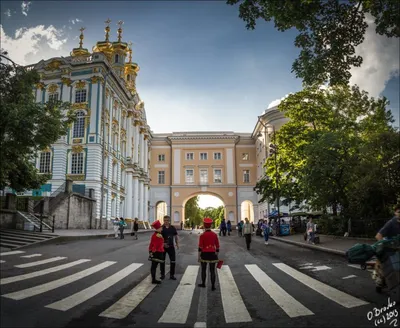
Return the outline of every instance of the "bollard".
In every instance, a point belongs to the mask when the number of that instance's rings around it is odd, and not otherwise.
[[[42,213],[40,216],[40,232],[42,232]]]
[[[55,215],[53,215],[52,229],[52,233],[54,233],[55,219]]]

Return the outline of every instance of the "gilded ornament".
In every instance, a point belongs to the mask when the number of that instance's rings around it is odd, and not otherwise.
[[[73,139],[73,144],[77,144],[82,143],[83,139],[79,138],[80,139]]]
[[[91,78],[91,82],[92,84],[96,84],[96,83],[100,82],[100,77],[98,76],[92,76]]]
[[[118,161],[114,158],[112,162],[114,166],[115,165],[116,165]]]
[[[76,181],[81,181],[85,180],[85,175],[83,174],[67,174],[66,177],[66,179]]]
[[[108,180],[104,178],[103,181],[103,183],[107,185],[108,184]]]
[[[115,193],[113,191],[111,197],[112,195],[112,199],[113,199],[118,195]],[[113,183],[113,185],[114,185],[114,184]]]
[[[112,121],[112,122],[114,125],[118,125],[119,124],[118,119],[117,121],[114,117]]]
[[[106,97],[108,98],[110,95],[110,91],[107,87],[106,89]]]
[[[75,153],[81,153],[83,150],[83,146],[81,145],[74,145],[76,146],[72,146],[72,152]]]
[[[86,82],[82,80],[79,80],[75,85],[76,89],[81,89],[85,88],[86,84]]]
[[[134,124],[135,128],[136,126],[140,125],[140,121],[136,120],[135,119]]]
[[[133,112],[132,111],[128,111],[127,116],[128,118],[133,116]]]
[[[127,112],[128,111],[124,110],[122,112],[122,117],[126,118],[125,117],[127,116]]]
[[[58,88],[57,84],[52,84],[48,86],[48,92],[52,94],[56,92],[57,92]]]
[[[118,101],[116,100],[114,100],[114,105],[113,103],[114,108],[118,107]]]
[[[144,108],[144,103],[145,102],[141,101],[135,105],[135,109],[138,110],[140,110]]]
[[[45,84],[42,82],[40,82],[36,84],[36,88],[39,89],[44,89],[45,88]]]
[[[86,102],[82,102],[84,103],[75,103],[71,105],[73,106],[71,106],[74,111],[77,110],[87,110],[88,103]]]
[[[71,79],[66,77],[62,77],[61,80],[62,83],[67,85],[69,87],[70,85],[71,87],[72,81]]]
[[[47,71],[51,71],[58,70],[59,68],[62,64],[63,63],[59,60],[54,60],[52,61],[48,64],[46,65],[44,69]]]

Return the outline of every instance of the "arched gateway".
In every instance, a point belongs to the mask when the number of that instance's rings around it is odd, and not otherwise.
[[[157,208],[156,205],[165,202],[167,211],[170,216],[174,225],[179,227],[184,218],[184,207],[187,200],[197,195],[204,194],[213,195],[221,199],[225,207],[225,217],[235,224],[242,219],[242,213],[248,213],[248,204],[251,203],[253,213],[258,213],[257,195],[253,189],[257,180],[256,144],[251,134],[228,132],[182,132],[184,133],[154,134],[152,140],[150,160],[151,173],[150,192],[150,208]],[[156,209],[151,220],[160,215]],[[242,204],[247,204],[245,212],[242,208]]]

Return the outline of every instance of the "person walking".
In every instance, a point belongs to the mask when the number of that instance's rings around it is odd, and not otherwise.
[[[164,240],[161,234],[162,227],[160,222],[161,221],[157,220],[151,224],[155,231],[151,238],[149,248],[149,259],[152,263],[151,266],[151,270],[152,284],[161,284],[161,280],[156,280],[156,270],[159,263],[160,263],[160,267],[165,262],[164,257]]]
[[[264,220],[262,227],[262,230],[264,235],[265,245],[268,245],[269,235],[269,225],[267,221],[268,220]]]
[[[315,244],[314,241],[315,226],[312,221],[312,217],[310,215],[309,219],[309,223],[308,221],[307,225],[308,243],[312,243],[313,245]]]
[[[226,222],[224,218],[221,222],[220,228],[220,232],[222,232],[223,236],[226,236],[227,228]]]
[[[119,224],[120,235],[120,239],[124,239],[124,230],[127,225],[123,217],[120,217]]]
[[[175,276],[176,258],[176,254],[174,246],[174,238],[175,240],[175,244],[177,249],[179,249],[178,234],[176,228],[170,224],[170,216],[164,216],[164,222],[161,233],[164,239],[164,262],[160,264],[161,274],[161,280],[165,279],[165,266],[166,254],[168,254],[170,261],[170,280],[176,280]]]
[[[115,235],[114,237],[115,239],[118,238],[119,224],[119,218],[115,218],[113,222],[114,233]]]
[[[210,270],[211,288],[212,292],[215,290],[216,272],[215,272],[218,261],[218,255],[220,245],[219,242],[218,235],[211,230],[211,228],[213,221],[211,218],[206,218],[203,220],[205,232],[202,233],[199,238],[198,253],[198,260],[201,264],[201,276],[202,282],[197,286],[204,288],[206,287],[206,280],[207,262],[209,265]]]
[[[243,225],[244,223],[242,219],[238,224],[237,226],[238,232],[238,236],[242,237],[242,231]]]
[[[253,224],[250,223],[248,218],[245,218],[245,222],[242,229],[242,234],[245,239],[247,248],[248,250],[250,249],[251,239],[252,234],[254,230],[254,228]]]
[[[135,236],[135,240],[138,240],[138,231],[139,229],[138,218],[135,218],[133,224],[133,235]]]
[[[232,228],[231,222],[229,219],[227,222],[227,228],[228,236],[230,236]]]

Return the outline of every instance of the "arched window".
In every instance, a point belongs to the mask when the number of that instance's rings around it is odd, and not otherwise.
[[[115,56],[115,63],[119,63],[119,56],[117,53]]]
[[[85,113],[82,111],[78,111],[76,114],[76,119],[74,123],[73,134],[73,138],[82,138],[84,137],[85,119]]]

